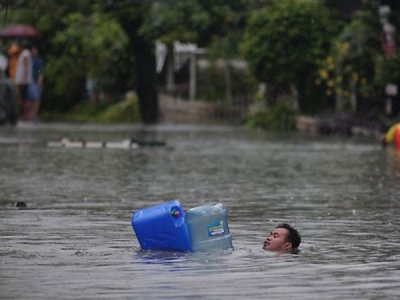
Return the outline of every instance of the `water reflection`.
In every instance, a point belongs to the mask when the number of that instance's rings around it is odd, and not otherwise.
[[[293,135],[283,136],[228,127],[174,126],[142,127],[138,126],[52,125],[39,125],[0,130],[0,269],[0,298],[5,299],[127,298],[166,299],[172,298],[187,299],[288,299],[392,299],[400,297],[399,217],[399,156],[390,149],[383,150],[378,143],[366,140],[328,139]],[[141,252],[130,223],[131,213],[136,210],[178,198],[186,209],[215,201],[226,205],[235,252],[227,253],[210,253]],[[111,141],[137,137],[166,141],[168,147],[140,149],[59,149],[46,147],[47,141],[64,137]],[[283,222],[291,223],[302,234],[302,242],[299,255],[275,255],[262,249],[262,244],[270,229]],[[19,201],[27,202],[27,210],[18,210],[14,205]]]

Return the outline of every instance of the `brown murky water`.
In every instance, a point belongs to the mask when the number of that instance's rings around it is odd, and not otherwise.
[[[0,128],[0,299],[395,299],[400,298],[399,212],[400,156],[391,150],[384,151],[376,141],[307,137],[296,135],[282,136],[229,127],[178,126],[157,126],[153,127],[47,124],[31,125],[23,124],[14,129]],[[231,253],[208,253],[142,252],[130,224],[131,212],[165,202],[178,198],[186,209],[214,201],[222,202],[226,207],[235,250]],[[46,147],[47,141],[63,137],[113,141],[129,138],[141,138],[167,141],[167,147],[131,149],[79,149]],[[298,255],[285,255],[278,257],[260,248],[268,231],[281,222],[288,222],[296,226],[304,238]],[[14,204],[25,200],[29,209],[17,210]]]

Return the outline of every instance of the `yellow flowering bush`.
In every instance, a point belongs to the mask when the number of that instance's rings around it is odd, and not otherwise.
[[[344,100],[345,107],[349,105],[351,98],[354,93],[363,93],[364,89],[370,83],[365,75],[358,73],[363,70],[355,70],[357,69],[352,62],[348,62],[344,63],[346,55],[349,50],[349,44],[345,42],[337,42],[334,48],[334,53],[326,57],[321,64],[318,74],[314,82],[317,85],[323,85],[325,90],[325,95],[328,97],[337,96]]]
[[[358,12],[350,23],[344,27],[343,31],[332,43],[330,53],[321,63],[317,74],[314,83],[324,89],[326,98],[330,99],[333,97],[342,99],[343,108],[350,107],[351,101],[353,97],[363,101],[374,98],[375,89],[373,85],[376,74],[375,69],[377,57],[382,56],[380,37],[381,26],[379,22],[379,17],[377,13],[377,9],[372,2],[369,3],[370,7]]]

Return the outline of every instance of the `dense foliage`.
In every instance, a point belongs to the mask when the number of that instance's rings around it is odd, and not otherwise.
[[[296,118],[297,114],[291,107],[284,103],[280,103],[266,111],[258,111],[247,120],[246,126],[250,128],[262,128],[270,130],[279,131],[287,131],[295,129],[296,123]]]
[[[102,93],[106,101],[98,105],[109,105],[122,100],[126,91],[133,90],[137,92],[141,115],[147,124],[158,121],[157,78],[155,72],[154,41],[159,40],[171,46],[173,41],[190,42],[206,48],[210,60],[222,59],[225,63],[242,55],[248,63],[250,74],[237,72],[228,63],[223,70],[215,64],[207,70],[198,72],[198,95],[207,100],[228,100],[225,105],[232,105],[235,97],[246,97],[255,91],[256,81],[268,83],[268,105],[272,115],[292,114],[280,108],[273,112],[273,106],[279,104],[277,100],[280,93],[292,93],[297,98],[300,112],[318,112],[330,106],[332,101],[339,98],[343,100],[344,108],[349,106],[352,99],[357,96],[357,106],[381,108],[385,83],[400,81],[399,67],[400,61],[398,54],[391,58],[384,58],[381,48],[381,25],[379,21],[377,3],[372,0],[365,0],[364,8],[338,33],[338,20],[334,19],[321,0],[181,0],[172,1],[110,0],[49,0],[43,1],[20,0],[8,2],[7,14],[4,18],[4,26],[19,23],[32,24],[42,33],[38,41],[46,62],[45,76],[46,76],[42,108],[63,113],[75,109],[82,99],[89,98],[86,93],[88,80],[95,83],[94,90]],[[263,113],[257,115],[258,120]]]
[[[102,92],[113,99],[117,93],[126,89],[125,80],[129,73],[129,57],[127,53],[127,37],[115,20],[105,15],[98,13],[93,13],[89,18],[79,13],[72,13],[63,18],[64,30],[57,32],[51,40],[53,51],[47,58],[46,71],[47,85],[53,88],[47,90],[47,97],[53,99],[62,99],[62,101],[48,103],[48,107],[52,104],[60,111],[68,110],[81,100],[86,86],[87,79],[91,79],[96,82],[92,89],[97,93]]]
[[[330,53],[325,59],[321,65],[319,73],[319,78],[316,79],[316,84],[320,84],[324,86],[325,90],[325,96],[328,98],[335,96],[337,101],[340,101],[336,106],[338,110],[359,109],[365,107],[372,106],[371,102],[376,101],[383,86],[377,88],[376,84],[379,80],[376,76],[376,70],[379,61],[383,59],[381,36],[382,26],[379,21],[378,8],[378,4],[371,2],[366,2],[367,7],[363,10],[357,12],[351,22],[345,25],[341,33],[333,40]],[[390,69],[390,64],[385,67]]]
[[[252,72],[259,81],[274,85],[286,85],[295,84],[304,76],[315,70],[320,59],[325,56],[329,40],[332,35],[332,25],[329,12],[320,1],[308,0],[275,0],[264,8],[251,12],[246,29],[242,46],[242,50]]]

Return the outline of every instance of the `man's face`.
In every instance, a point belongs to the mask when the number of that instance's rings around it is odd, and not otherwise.
[[[265,250],[278,251],[283,250],[290,249],[292,248],[292,244],[286,240],[289,233],[287,229],[283,228],[275,228],[275,229],[271,231],[269,235],[264,242],[263,249]]]

